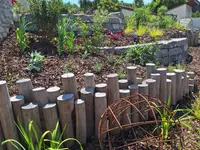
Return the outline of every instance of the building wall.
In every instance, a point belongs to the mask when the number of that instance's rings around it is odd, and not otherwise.
[[[123,8],[121,8],[121,13],[125,16],[131,16],[131,15],[133,11],[132,10],[128,10]]]
[[[185,18],[190,18],[192,15],[192,7],[186,4],[179,6],[170,10],[169,9],[167,13],[170,14],[176,15],[178,20]]]

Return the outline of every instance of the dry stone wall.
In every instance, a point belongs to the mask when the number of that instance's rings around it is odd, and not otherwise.
[[[11,26],[13,25],[13,14],[11,8],[12,10],[12,4],[10,0],[0,0],[0,42],[2,42],[2,41],[7,35]]]

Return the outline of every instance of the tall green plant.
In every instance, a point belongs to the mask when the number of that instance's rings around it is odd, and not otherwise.
[[[62,148],[62,147],[65,142],[72,141],[76,141],[79,145],[81,150],[83,150],[83,149],[80,142],[77,140],[73,138],[69,138],[64,140],[62,140],[63,133],[65,128],[63,130],[61,134],[59,131],[59,123],[57,123],[55,129],[52,131],[48,131],[44,132],[41,136],[37,132],[33,124],[33,121],[30,121],[27,128],[28,130],[25,129],[19,121],[18,122],[17,128],[21,134],[21,138],[22,136],[21,142],[14,139],[9,139],[2,142],[2,145],[9,143],[13,145],[16,150],[56,150],[65,150],[69,148]],[[36,142],[32,139],[36,139]],[[49,137],[49,139],[46,138]]]
[[[64,46],[64,42],[66,34],[66,18],[64,18],[60,20],[59,21],[57,26],[58,30],[58,40],[57,47],[58,55],[61,56],[62,54],[62,53]]]
[[[16,30],[16,38],[18,42],[20,49],[21,52],[24,52],[26,47],[27,47],[27,41],[25,36],[26,32],[26,26],[27,24],[25,22],[25,17],[23,17],[19,19],[19,26]]]

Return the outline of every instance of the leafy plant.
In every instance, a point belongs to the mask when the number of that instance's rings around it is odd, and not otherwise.
[[[44,56],[42,56],[40,52],[35,51],[36,52],[32,52],[30,55],[30,57],[28,69],[30,72],[40,72],[42,68],[42,63],[44,60]]]
[[[109,64],[113,64],[114,62],[114,58],[112,53],[110,53],[107,58],[109,63]]]
[[[94,68],[94,69],[96,73],[100,73],[102,71],[103,65],[104,64],[100,63],[97,62]]]
[[[162,36],[163,34],[162,30],[157,28],[151,28],[153,29],[149,29],[149,33],[152,38],[154,38],[154,40],[158,40],[157,39],[158,36]]]
[[[37,132],[33,124],[35,122],[31,121],[30,121],[28,125],[27,130],[23,127],[21,123],[19,122],[17,126],[18,129],[21,134],[22,140],[21,138],[21,142],[14,139],[9,139],[2,142],[2,145],[9,143],[13,145],[16,150],[44,150],[51,150],[55,149],[64,150],[69,148],[62,148],[62,147],[65,142],[72,141],[76,141],[79,145],[81,150],[83,150],[83,149],[80,142],[77,140],[73,138],[69,138],[62,141],[62,136],[65,128],[64,128],[62,133],[59,132],[59,123],[57,123],[55,129],[52,131],[48,131],[44,132],[41,136]],[[50,139],[46,139],[47,136],[51,138]],[[36,142],[33,140],[36,139]]]
[[[147,31],[147,27],[143,26],[139,26],[136,32],[137,37],[138,36],[141,36],[145,34]]]
[[[66,35],[66,18],[64,18],[60,20],[59,19],[57,27],[58,29],[58,42],[57,47],[58,55],[61,56],[62,54],[62,52],[64,48],[64,42]]]
[[[73,70],[72,63],[69,61],[68,60],[64,66],[64,70],[66,73],[73,72]]]
[[[52,1],[46,0],[29,0],[30,13],[33,23],[36,25],[37,31],[40,31],[44,37],[51,40],[55,35],[56,33],[56,28],[58,21],[58,17],[60,16],[63,4],[64,3],[60,0],[50,0]]]
[[[174,69],[176,69],[176,67],[171,65],[168,66],[168,71],[170,72],[174,72]]]
[[[16,38],[18,42],[20,49],[21,52],[24,52],[26,47],[27,47],[27,41],[25,36],[26,34],[26,28],[28,24],[28,23],[25,22],[25,17],[23,17],[19,19],[19,28],[16,29]]]
[[[123,69],[122,69],[117,72],[119,79],[125,79],[126,75]]]
[[[130,61],[135,63],[136,64],[145,65],[147,63],[151,62],[155,63],[156,61],[156,51],[158,50],[156,50],[154,45],[146,45],[142,46],[135,46],[129,49],[125,54],[126,59],[128,59]]]

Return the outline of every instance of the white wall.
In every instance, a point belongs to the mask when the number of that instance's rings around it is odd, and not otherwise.
[[[200,31],[200,18],[192,18],[192,28],[198,28]]]
[[[170,14],[176,15],[178,20],[185,18],[191,18],[192,14],[192,7],[186,4],[179,6],[170,10],[169,9],[167,13]]]
[[[125,16],[132,16],[130,15],[134,12],[133,11],[122,8],[121,9],[121,13]]]

